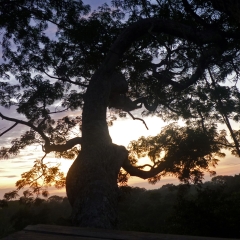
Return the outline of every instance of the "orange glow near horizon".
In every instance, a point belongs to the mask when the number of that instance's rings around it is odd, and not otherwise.
[[[148,131],[142,122],[140,121],[129,119],[119,120],[114,122],[113,126],[109,128],[109,131],[113,141],[113,143],[127,147],[131,140],[136,140],[142,136],[153,136],[158,134],[164,126],[168,125],[160,119],[156,117],[149,117],[144,119],[149,129]],[[20,179],[23,172],[30,170],[33,165],[34,160],[43,156],[43,152],[42,152],[40,147],[30,147],[30,148],[23,150],[20,155],[13,159],[5,160],[1,160],[0,175],[0,200],[3,195],[3,190],[8,191],[7,189],[14,189],[16,181]],[[238,167],[240,164],[240,159],[228,154],[225,158],[220,159],[220,161],[216,169],[217,175],[230,175],[239,174]],[[137,177],[131,177],[129,181],[129,186],[134,186],[143,187],[149,189],[159,188],[163,185],[168,183],[179,184],[178,179],[170,176],[166,176],[159,182],[154,185],[147,184],[148,182]],[[61,163],[60,169],[66,174],[73,161],[64,159],[56,159],[53,153],[46,158],[46,161],[57,163]],[[58,190],[51,188],[51,194],[65,194],[65,189]],[[205,178],[206,182],[211,179],[208,173],[206,173]],[[140,164],[146,163],[144,159],[141,159]]]

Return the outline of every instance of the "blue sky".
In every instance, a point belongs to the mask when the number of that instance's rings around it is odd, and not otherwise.
[[[85,0],[84,2],[84,0],[82,1],[86,4],[89,4],[91,6],[92,10],[98,9],[97,8],[97,7],[105,3],[107,3],[110,7],[111,5],[111,0]]]

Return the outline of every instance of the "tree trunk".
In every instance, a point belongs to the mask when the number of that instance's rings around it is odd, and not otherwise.
[[[117,214],[118,197],[117,176],[123,161],[127,156],[127,152],[124,147],[113,144],[107,144],[103,142],[102,144],[92,145],[87,149],[83,149],[69,170],[67,177],[67,194],[73,209],[72,212],[72,220],[74,225],[84,227],[89,227],[106,228],[110,229],[116,227],[118,212]]]
[[[117,205],[118,197],[117,178],[121,165],[129,172],[137,175],[140,170],[131,166],[128,160],[128,152],[124,147],[113,144],[109,135],[108,128],[106,121],[106,111],[108,104],[111,88],[111,76],[126,50],[136,41],[149,32],[162,33],[168,34],[182,38],[191,40],[198,43],[218,42],[221,37],[218,32],[210,35],[208,30],[204,31],[194,31],[191,27],[177,23],[173,21],[164,19],[143,19],[131,25],[116,39],[103,63],[93,76],[88,87],[85,95],[82,119],[82,139],[81,152],[68,171],[66,182],[66,188],[68,197],[73,209],[72,214],[72,218],[74,225],[81,226],[107,228],[115,228],[117,221]],[[162,165],[152,171],[157,175],[157,171],[163,169]],[[151,177],[149,174],[143,173],[143,178]]]
[[[109,229],[116,227],[117,221],[118,188],[117,181],[119,171],[124,161],[128,157],[128,153],[125,147],[113,144],[109,133],[106,121],[106,110],[110,93],[110,84],[109,77],[112,73],[102,73],[98,71],[93,77],[87,91],[83,111],[82,136],[81,152],[69,169],[66,180],[66,187],[67,193],[72,209],[72,220],[74,225],[84,227],[108,228]]]

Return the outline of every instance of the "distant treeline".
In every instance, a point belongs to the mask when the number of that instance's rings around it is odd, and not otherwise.
[[[176,186],[172,184],[167,184],[156,190],[147,190],[143,188],[123,187],[119,188],[119,230],[125,230],[155,232],[162,233],[192,235],[217,237],[240,238],[240,174],[233,176],[219,176],[212,178],[212,180],[199,185],[193,185],[181,184]],[[71,212],[71,207],[66,197],[52,196],[47,199],[33,198],[32,196],[26,197],[26,196],[14,201],[10,201],[0,200],[0,237],[6,236],[12,232],[18,231],[31,224],[46,224],[67,225],[71,226],[70,216]]]

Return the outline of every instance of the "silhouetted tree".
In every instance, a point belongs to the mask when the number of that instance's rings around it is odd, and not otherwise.
[[[22,0],[20,1],[0,1],[0,25],[2,33],[2,55],[4,61],[1,65],[0,100],[1,106],[14,109],[24,118],[16,117],[15,113],[9,116],[1,110],[1,118],[14,124],[1,132],[1,136],[21,124],[31,128],[18,138],[12,140],[10,147],[2,147],[0,153],[2,159],[18,154],[21,149],[33,144],[41,144],[44,154],[43,158],[35,161],[33,168],[22,175],[22,179],[17,182],[17,190],[29,185],[33,193],[47,195],[47,191],[41,186],[53,184],[59,188],[65,186],[65,178],[57,166],[49,166],[43,159],[51,152],[55,152],[56,156],[75,159],[66,177],[66,190],[72,209],[72,220],[75,225],[92,227],[113,228],[117,223],[117,207],[118,197],[117,178],[121,179],[125,182],[129,175],[147,179],[153,184],[166,174],[173,174],[186,183],[190,181],[197,183],[203,179],[203,170],[215,174],[209,167],[217,165],[218,157],[223,157],[222,148],[229,148],[236,156],[240,156],[239,139],[239,130],[233,130],[232,121],[238,121],[240,114],[240,95],[237,85],[239,74],[239,2],[232,0],[227,1],[177,0],[172,1],[160,0],[155,2],[130,0],[126,1],[112,0],[113,8],[103,5],[96,12],[90,13],[90,8],[81,1],[46,1]],[[186,123],[185,128],[171,124],[162,130],[161,134],[155,137],[143,138],[131,143],[128,150],[113,143],[108,131],[108,126],[115,118],[107,114],[107,107],[117,107],[121,118],[127,113],[135,119],[143,120],[134,116],[130,111],[144,107],[143,115],[155,114],[166,120],[183,119]],[[56,121],[56,114],[66,110],[79,110],[76,116],[69,115]],[[137,158],[147,155],[151,159],[152,165],[137,166]],[[226,139],[227,131],[217,131],[217,123],[225,123],[233,142]],[[73,138],[71,132],[76,129],[82,131],[79,136]],[[115,77],[124,83],[116,88]],[[60,104],[63,108],[55,108],[56,104]],[[42,177],[42,183],[37,182]],[[149,167],[148,171],[143,167]],[[225,84],[227,80],[230,85]]]

